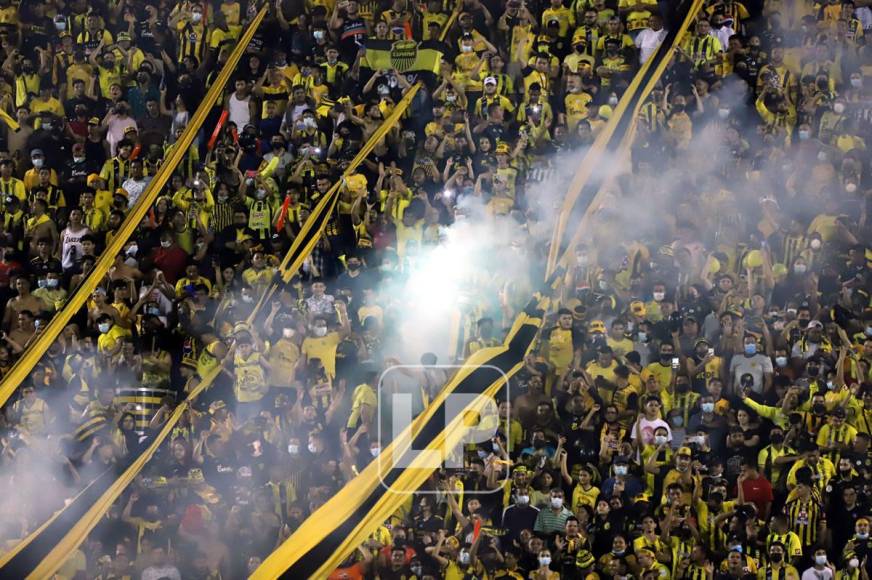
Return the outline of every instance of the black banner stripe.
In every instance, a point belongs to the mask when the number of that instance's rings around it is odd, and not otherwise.
[[[402,472],[402,468],[396,468],[389,471],[382,484],[377,484],[367,499],[356,508],[352,516],[339,523],[333,531],[307,554],[306,558],[301,558],[285,571],[281,578],[288,580],[311,577],[317,570],[339,547],[342,542],[366,516],[387,491],[385,487],[393,484]],[[491,358],[486,364],[491,366],[479,366],[458,384],[453,393],[480,394],[514,367],[523,357],[538,332],[538,326],[533,324],[524,324],[518,331],[509,344],[507,350]],[[444,430],[445,404],[441,404],[414,438],[413,449],[423,449]],[[353,480],[346,485],[353,485]]]

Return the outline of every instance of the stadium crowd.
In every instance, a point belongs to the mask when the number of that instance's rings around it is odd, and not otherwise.
[[[246,577],[310,515],[379,454],[377,390],[392,388],[383,371],[401,362],[390,337],[407,312],[426,307],[392,291],[473,202],[485,208],[478,220],[512,220],[515,234],[496,254],[525,265],[509,280],[475,276],[466,338],[447,361],[425,353],[420,363],[456,362],[497,343],[542,277],[555,208],[544,190],[566,191],[567,176],[606,124],[631,80],[677,22],[674,2],[651,0],[426,0],[271,0],[268,14],[194,143],[93,294],[5,406],[0,437],[0,551],[10,550],[102,471],[121,470],[144,449],[180,400],[217,366],[219,377],[186,414],[154,458],[56,575],[63,579],[226,579]],[[872,562],[872,233],[869,222],[872,56],[864,37],[872,25],[870,0],[708,0],[639,115],[631,165],[615,179],[566,271],[545,327],[500,407],[504,417],[492,441],[464,449],[464,470],[440,470],[329,577],[337,579],[490,578],[868,580]],[[260,3],[231,0],[0,0],[0,106],[6,114],[0,137],[0,374],[9,371],[88,274],[181,135]],[[245,323],[308,215],[415,80],[427,81],[405,115],[342,186],[338,208],[302,270]],[[365,66],[368,40],[432,40],[446,52],[435,78]],[[412,377],[418,410],[438,393],[447,376],[429,371]]]

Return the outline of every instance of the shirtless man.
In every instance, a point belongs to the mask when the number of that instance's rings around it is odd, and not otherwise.
[[[8,300],[5,311],[2,325],[4,330],[9,332],[17,328],[19,323],[18,314],[23,311],[28,311],[35,315],[41,313],[45,308],[44,302],[39,298],[32,295],[30,291],[32,285],[27,277],[19,277],[15,279],[14,286],[19,295]]]

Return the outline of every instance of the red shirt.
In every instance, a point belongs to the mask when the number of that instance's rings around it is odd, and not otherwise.
[[[757,479],[747,479],[741,483],[745,501],[755,504],[759,516],[762,517],[766,504],[773,501],[773,492],[771,484],[764,476],[760,475]]]
[[[328,580],[363,580],[364,576],[364,569],[362,563],[357,563],[349,567],[337,569],[329,575]]]
[[[169,248],[157,247],[152,254],[154,265],[162,271],[167,282],[174,285],[184,272],[187,264],[188,254],[177,245],[174,245]]]

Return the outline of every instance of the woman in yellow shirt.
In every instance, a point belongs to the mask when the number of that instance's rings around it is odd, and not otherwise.
[[[580,469],[578,475],[578,482],[573,490],[571,504],[573,512],[576,512],[581,505],[588,505],[592,510],[595,506],[600,492],[599,488],[592,485],[592,469],[584,464]]]

